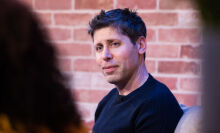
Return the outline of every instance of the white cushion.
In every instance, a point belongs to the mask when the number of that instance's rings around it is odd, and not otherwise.
[[[201,107],[197,106],[189,107],[188,108],[185,106],[181,105],[182,110],[183,108],[184,113],[179,122],[175,130],[175,133],[201,133],[201,118],[202,112]]]

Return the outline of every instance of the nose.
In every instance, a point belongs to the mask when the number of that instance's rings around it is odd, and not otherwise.
[[[106,47],[103,51],[102,55],[103,59],[103,60],[108,61],[112,59],[112,55],[111,51],[107,48]]]

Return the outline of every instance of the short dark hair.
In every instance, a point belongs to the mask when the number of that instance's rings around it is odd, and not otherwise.
[[[130,9],[127,8],[123,9],[115,9],[108,11],[101,10],[101,12],[97,15],[89,22],[89,27],[90,25],[88,32],[91,36],[93,39],[94,35],[94,32],[99,29],[106,27],[112,27],[117,29],[120,33],[129,37],[131,42],[135,45],[139,37],[144,36],[146,39],[147,34],[147,30],[144,21],[140,18],[142,17],[138,16],[136,11],[128,10]]]

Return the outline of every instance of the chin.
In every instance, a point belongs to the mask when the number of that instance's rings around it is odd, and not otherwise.
[[[120,82],[120,79],[116,76],[106,76],[107,83],[108,82],[112,84],[116,84]]]

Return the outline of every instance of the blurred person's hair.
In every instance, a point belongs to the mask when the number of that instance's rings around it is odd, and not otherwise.
[[[80,126],[81,122],[81,118],[77,109],[73,98],[66,81],[67,79],[61,72],[58,67],[58,62],[55,49],[48,36],[47,31],[43,28],[36,15],[29,8],[15,0],[0,0],[0,69],[1,73],[0,88],[0,114],[5,114],[9,117],[12,124],[18,122],[18,121],[24,124],[27,128],[29,132],[34,132],[35,125],[43,125],[48,127],[54,132],[65,132],[62,131],[65,126],[70,125]]]

